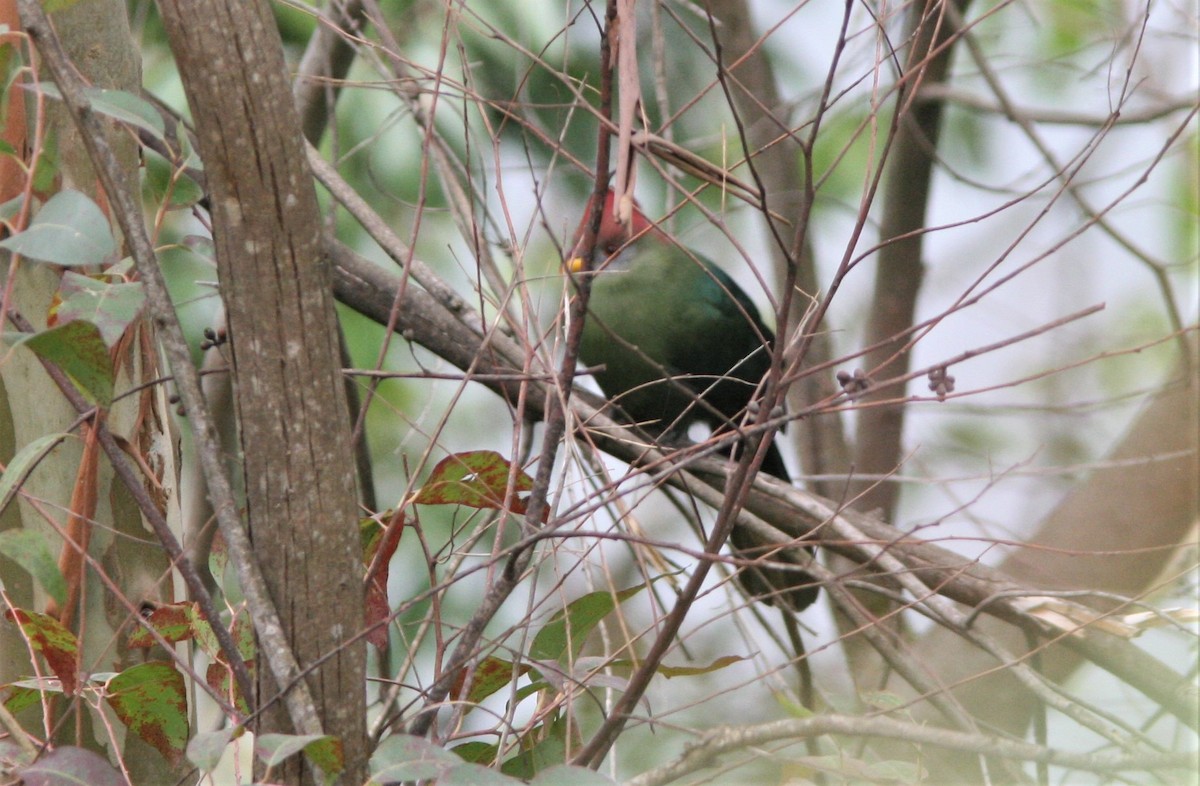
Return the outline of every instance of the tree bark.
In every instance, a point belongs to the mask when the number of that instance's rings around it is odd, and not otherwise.
[[[365,719],[365,644],[350,641],[362,629],[363,593],[352,454],[338,355],[337,330],[328,265],[320,246],[320,216],[275,23],[267,3],[225,0],[166,0],[159,4],[193,114],[211,200],[216,254],[230,337],[250,531],[266,582],[298,661],[306,670],[323,732],[341,738],[347,763],[342,782],[359,783],[365,779],[367,750]],[[314,782],[313,774],[298,757],[272,775],[283,783]],[[296,732],[275,705],[261,718],[257,731]],[[259,669],[259,706],[266,706],[276,696],[272,676]]]

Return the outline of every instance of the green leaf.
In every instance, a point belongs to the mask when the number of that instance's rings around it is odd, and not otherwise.
[[[495,451],[471,451],[448,456],[436,465],[428,480],[416,495],[414,502],[422,504],[457,504],[475,508],[502,509],[511,465],[505,458]],[[514,483],[514,492],[530,491],[533,486],[533,479],[523,471],[518,471]],[[523,513],[526,508],[522,499],[514,498],[511,505],[512,513]]]
[[[42,149],[42,154],[36,160],[32,177],[32,193],[37,194],[53,193],[57,187],[56,181],[60,172],[60,157],[58,149],[58,133],[54,126],[47,129],[45,142]]]
[[[11,460],[0,477],[0,512],[6,509],[16,489],[24,482],[28,475],[44,456],[69,435],[63,434],[55,434],[39,437],[22,448]]]
[[[27,229],[0,242],[0,247],[34,260],[67,266],[100,265],[114,252],[115,246],[108,221],[94,201],[78,191],[64,190],[54,195],[38,212]]]
[[[467,762],[453,753],[437,746],[422,738],[405,735],[394,735],[382,741],[370,759],[371,784],[375,784],[434,779],[439,786],[520,786],[521,782],[508,777],[494,770]]]
[[[541,724],[529,730],[521,742],[524,750],[501,764],[501,770],[504,774],[528,781],[538,773],[555,765],[562,764],[567,757],[566,746],[566,732],[567,724],[563,718],[559,718],[548,724]]]
[[[87,321],[97,326],[105,343],[113,347],[126,330],[140,315],[146,299],[142,282],[117,283],[101,280],[66,270],[60,283],[59,293],[60,301],[56,312],[59,325],[75,321]]]
[[[106,686],[106,700],[122,722],[134,733],[157,750],[174,765],[182,759],[188,742],[189,728],[187,713],[186,691],[183,676],[168,662],[152,661],[133,666],[109,680]]]
[[[301,752],[328,776],[335,776],[344,769],[344,756],[341,740],[328,735],[308,735],[264,734],[255,739],[255,753],[268,767],[272,767]]]
[[[159,139],[165,138],[165,129],[162,117],[152,104],[144,98],[125,91],[94,87],[86,87],[84,93],[94,111],[123,123],[129,124],[147,131]],[[61,93],[55,83],[43,82],[26,88],[43,94],[51,98],[62,100]]]
[[[488,766],[494,761],[498,752],[498,745],[481,741],[471,741],[454,747],[449,750],[467,762],[478,764],[482,766]]]
[[[577,656],[591,630],[618,605],[646,589],[647,584],[642,584],[613,593],[608,591],[596,591],[573,601],[564,609],[556,613],[547,624],[540,629],[532,642],[529,653],[530,659],[546,661],[559,661],[569,650],[572,657]]]
[[[22,529],[11,529],[0,533],[0,553],[12,560],[33,577],[48,594],[61,606],[66,603],[67,589],[65,581],[43,533]]]
[[[17,714],[30,707],[40,703],[43,691],[29,687],[13,684],[4,687],[9,688],[10,694],[4,703],[5,708],[12,714]]]
[[[473,672],[471,685],[465,700],[472,704],[476,704],[499,690],[512,681],[514,676],[514,663],[500,658],[488,657],[478,664]],[[528,672],[530,668],[527,664],[517,665],[515,674],[519,676]],[[459,699],[462,687],[461,682],[456,682],[451,694]],[[461,674],[464,678],[468,670],[464,669]]]
[[[21,782],[28,785],[39,784],[69,786],[84,784],[88,786],[122,786],[128,782],[104,757],[92,751],[72,746],[61,746],[45,753],[35,762],[19,770]]]
[[[240,736],[244,727],[234,726],[211,732],[200,732],[193,736],[187,745],[186,754],[188,760],[205,774],[212,771],[218,766],[226,748],[235,736]]]
[[[111,406],[114,386],[114,375],[108,348],[97,326],[87,321],[77,320],[21,339],[21,343],[41,357],[54,363],[70,377],[83,394],[93,402],[105,407]]]
[[[0,220],[10,222],[15,218],[22,208],[26,197],[22,194],[0,203]]]
[[[61,683],[63,692],[67,695],[74,695],[78,686],[78,663],[79,649],[76,637],[56,619],[46,614],[18,609],[10,609],[5,612],[5,617],[19,625],[35,651],[41,652],[51,670]]]
[[[175,167],[169,160],[152,150],[147,149],[142,152],[145,164],[145,183],[154,199],[160,202],[169,196],[168,206],[173,209],[188,207],[197,203],[204,197],[204,190],[192,179],[185,174],[175,175]]]
[[[400,734],[391,736],[382,741],[370,758],[369,766],[373,782],[384,783],[398,781],[438,778],[444,773],[464,762],[459,757],[421,737]]]

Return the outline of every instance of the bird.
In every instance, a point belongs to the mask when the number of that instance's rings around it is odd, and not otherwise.
[[[745,291],[713,261],[680,245],[644,214],[634,200],[626,223],[618,218],[617,201],[611,188],[605,195],[598,233],[593,238],[590,200],[564,265],[573,274],[591,275],[591,286],[578,360],[594,370],[594,379],[604,393],[633,422],[665,443],[680,442],[694,423],[707,424],[714,433],[733,429],[745,414],[770,366],[774,335]],[[815,602],[818,590],[813,578],[800,571],[751,565],[736,574],[751,597],[798,612]],[[732,551],[745,559],[761,556],[770,549],[747,530],[736,525],[730,536]],[[777,446],[772,442],[760,468],[764,472],[790,484],[790,477]],[[595,264],[589,268],[584,257],[594,251]],[[771,561],[787,560],[783,553],[772,553]]]

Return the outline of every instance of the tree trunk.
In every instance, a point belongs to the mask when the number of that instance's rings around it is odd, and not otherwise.
[[[341,739],[346,757],[345,784],[365,780],[365,644],[350,641],[363,628],[362,566],[357,525],[354,468],[338,355],[337,330],[328,265],[320,243],[320,216],[275,23],[266,2],[170,0],[159,4],[195,121],[211,202],[216,255],[231,344],[250,532],[268,589],[300,665],[306,669],[323,731]],[[277,782],[313,782],[313,775],[298,757],[272,772]],[[295,732],[277,703],[262,716],[257,731]],[[277,695],[273,678],[259,667],[258,706],[266,706]]]

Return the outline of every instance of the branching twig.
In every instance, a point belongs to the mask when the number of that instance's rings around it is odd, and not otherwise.
[[[911,743],[1015,760],[1038,762],[1091,772],[1106,773],[1139,770],[1143,771],[1188,770],[1194,765],[1197,752],[1116,754],[1106,753],[1072,753],[1029,743],[995,737],[953,731],[880,717],[857,717],[837,715],[824,715],[800,720],[784,720],[752,726],[718,728],[706,733],[677,760],[627,781],[624,786],[662,786],[711,765],[722,754],[772,742],[797,740],[816,735],[838,734],[854,737],[883,737]]]

